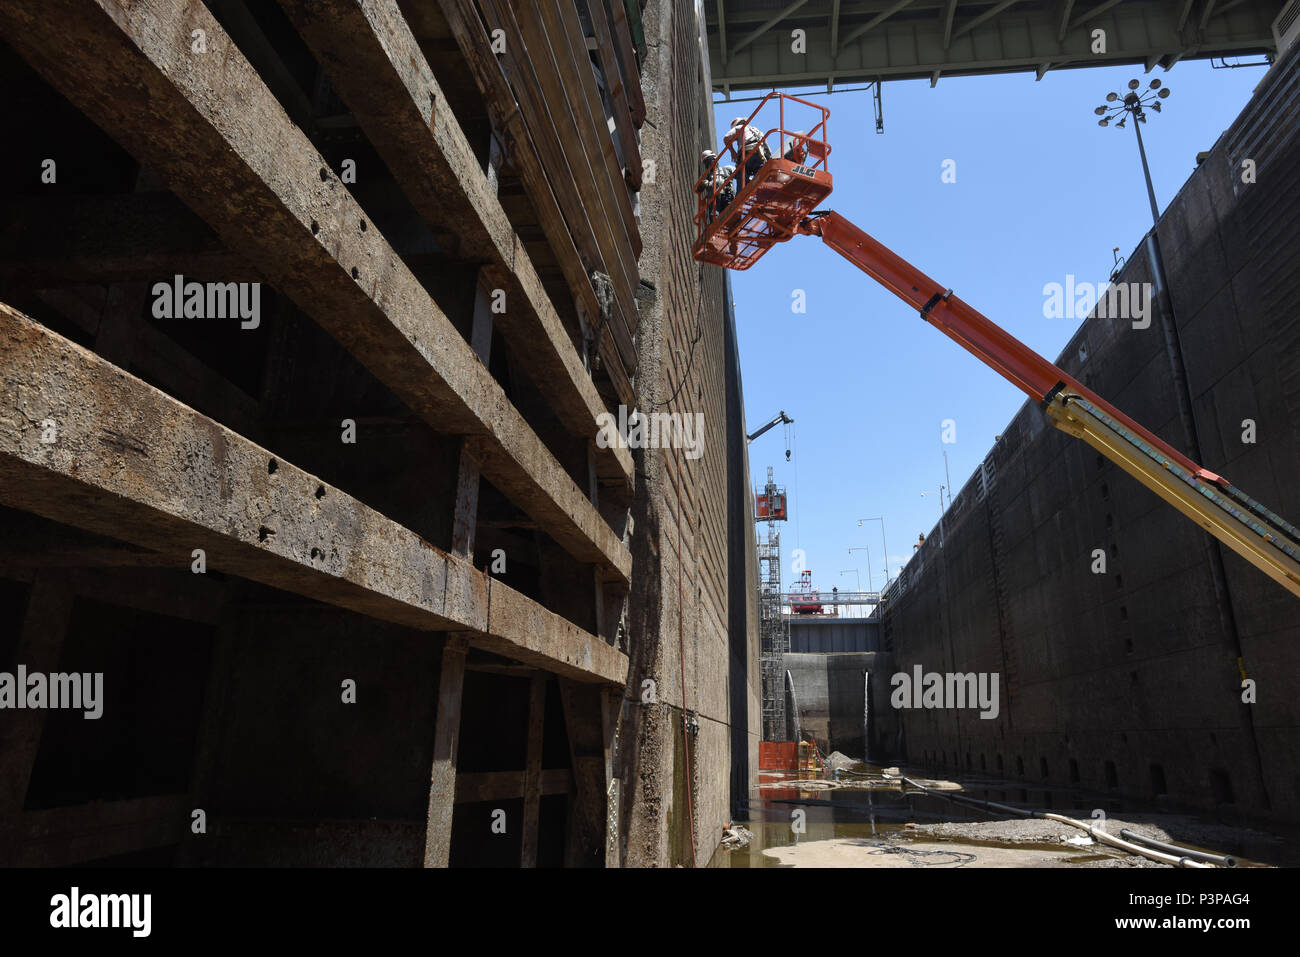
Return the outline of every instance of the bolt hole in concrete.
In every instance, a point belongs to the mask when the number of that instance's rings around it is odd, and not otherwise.
[[[310,555],[313,560],[320,558],[323,554],[318,547],[312,547]]]
[[[899,778],[905,775],[934,790],[1031,809],[1055,808],[1064,816],[1087,821],[1105,799],[1083,787],[1049,787],[1029,793],[1016,782],[985,774],[964,773],[959,781],[937,781],[916,770],[855,762],[837,753],[827,759],[834,769],[818,777],[807,771],[760,772],[760,782],[739,810],[732,834],[742,827],[753,835],[745,847],[730,839],[726,845],[719,844],[708,865],[714,867],[866,867],[870,868],[1159,867],[1167,866],[1094,841],[1083,831],[1060,822],[1015,817],[954,803],[940,796],[906,788]],[[1125,810],[1108,813],[1107,831],[1118,836],[1121,826],[1150,837],[1237,857],[1241,866],[1300,864],[1295,841],[1246,826],[1218,821],[1210,812],[1172,811],[1168,805],[1125,800]],[[1215,784],[1227,791],[1222,777]]]
[[[322,499],[326,493],[325,487],[323,485],[319,485],[315,492],[315,498],[318,500]]]
[[[265,526],[259,526],[258,536],[259,542],[264,542],[274,535],[274,531]]]
[[[367,222],[362,218],[359,222],[360,231],[364,232],[367,231]]]
[[[327,168],[323,167],[319,171],[319,177],[322,182],[326,182],[328,179],[328,172]]]
[[[352,267],[351,271],[351,275],[354,280],[359,279],[359,271],[357,267]]]
[[[317,235],[319,232],[319,226],[318,221],[312,220],[310,225],[311,231],[313,235]]]
[[[267,470],[270,475],[275,474],[278,468],[278,464],[275,458],[271,458],[268,463]]]

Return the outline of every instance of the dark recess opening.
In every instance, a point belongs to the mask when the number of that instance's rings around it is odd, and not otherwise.
[[[197,623],[78,598],[74,605],[58,668],[59,672],[102,673],[102,717],[88,721],[80,710],[49,710],[24,807],[28,810],[187,792],[211,653],[212,627]]]
[[[1150,770],[1152,789],[1153,793],[1158,796],[1167,794],[1167,789],[1165,775],[1162,767],[1157,764],[1151,764]]]
[[[1106,788],[1111,789],[1118,787],[1118,778],[1116,766],[1113,761],[1106,761],[1104,765]]]
[[[24,623],[30,590],[30,585],[10,579],[0,578],[0,670],[14,672],[17,663],[15,658]]]
[[[1235,804],[1235,798],[1230,777],[1225,770],[1214,768],[1209,771],[1212,793],[1215,804]]]

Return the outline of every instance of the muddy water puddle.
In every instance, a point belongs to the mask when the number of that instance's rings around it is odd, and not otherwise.
[[[783,862],[783,849],[830,841],[848,842],[868,853],[899,855],[911,866],[958,866],[975,861],[974,855],[960,849],[965,844],[1062,852],[1062,847],[974,841],[921,834],[914,831],[915,824],[987,820],[987,816],[966,811],[951,802],[922,792],[904,790],[881,776],[877,768],[857,764],[839,777],[839,787],[803,780],[793,774],[761,774],[760,787],[750,791],[749,820],[743,823],[755,836],[748,849],[717,849],[709,867],[769,867],[794,866]]]

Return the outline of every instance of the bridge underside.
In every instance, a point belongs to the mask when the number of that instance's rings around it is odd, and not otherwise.
[[[1276,49],[1271,27],[1285,0],[928,0],[702,0],[706,15],[713,88],[729,96],[737,91],[821,84],[848,85],[886,79],[928,78],[933,86],[943,76],[1034,71],[1040,80],[1049,70],[1102,65],[1140,64],[1148,71],[1158,66],[1168,69],[1181,59],[1273,53]],[[1097,41],[1096,30],[1104,30],[1104,47]]]

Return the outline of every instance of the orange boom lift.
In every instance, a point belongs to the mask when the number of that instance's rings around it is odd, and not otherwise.
[[[826,130],[829,110],[810,101],[775,92],[766,96],[748,119],[750,124],[767,103],[777,100],[780,124],[762,137],[773,155],[745,182],[743,169],[756,150],[738,135],[733,148],[737,169],[716,191],[735,181],[736,197],[719,210],[703,185],[713,181],[714,169],[707,170],[695,187],[701,193],[693,255],[698,261],[736,270],[748,269],[773,246],[800,234],[814,236],[917,310],[924,319],[1037,401],[1054,426],[1084,441],[1292,593],[1300,598],[1300,531],[1222,477],[1201,467],[1005,331],[970,305],[836,212],[815,209],[832,191]],[[793,130],[786,124],[788,110],[814,120],[807,130]]]

